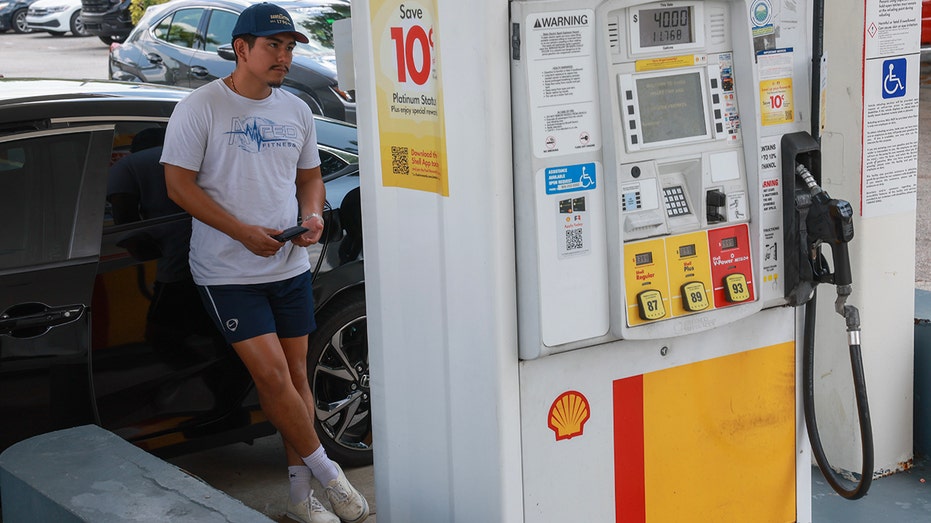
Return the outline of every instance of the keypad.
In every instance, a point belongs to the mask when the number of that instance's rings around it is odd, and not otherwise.
[[[674,186],[664,188],[664,197],[667,216],[672,217],[680,216],[690,214],[690,210],[686,201],[685,194],[682,186]]]

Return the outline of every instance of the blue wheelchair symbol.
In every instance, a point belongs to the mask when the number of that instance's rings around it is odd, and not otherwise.
[[[906,94],[905,80],[907,75],[907,62],[905,58],[885,60],[882,67],[882,99],[901,97]]]

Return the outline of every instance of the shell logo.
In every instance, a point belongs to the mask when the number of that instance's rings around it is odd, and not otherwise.
[[[582,435],[585,423],[590,417],[590,408],[588,400],[580,393],[576,391],[568,391],[558,396],[549,409],[548,420],[548,425],[555,433],[557,441]]]

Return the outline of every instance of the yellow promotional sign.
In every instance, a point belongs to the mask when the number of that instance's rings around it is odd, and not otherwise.
[[[436,27],[437,0],[409,1],[371,0],[371,8],[377,113],[383,185],[432,192],[445,196],[449,196],[447,174],[444,113]]]
[[[790,123],[794,122],[793,90],[791,78],[778,78],[767,80],[761,80],[759,84],[761,117],[761,123],[764,126]]]

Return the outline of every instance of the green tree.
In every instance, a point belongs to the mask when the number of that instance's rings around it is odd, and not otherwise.
[[[131,0],[130,10],[131,18],[133,25],[137,24],[142,17],[146,9],[150,6],[164,3],[169,0]]]

